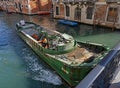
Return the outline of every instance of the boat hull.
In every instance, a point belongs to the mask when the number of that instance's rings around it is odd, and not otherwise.
[[[39,43],[37,43],[32,40],[27,36],[23,33],[21,31],[17,30],[18,35],[29,45],[40,58],[41,59],[43,60],[57,72],[68,84],[72,86],[76,86],[90,71],[95,65],[95,63],[96,65],[98,61],[96,59],[96,63],[95,61],[94,66],[93,63],[88,65],[78,66],[72,66],[62,62],[59,60],[55,58],[49,57],[45,52],[44,54],[44,49],[37,44]],[[99,57],[98,59],[102,58],[103,57]]]

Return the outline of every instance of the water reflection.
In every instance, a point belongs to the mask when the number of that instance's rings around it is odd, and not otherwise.
[[[25,20],[34,22],[40,25],[52,30],[56,30],[63,33],[67,33],[70,34],[75,37],[78,36],[86,36],[93,35],[102,34],[105,33],[103,34],[113,32],[110,28],[104,28],[96,26],[94,27],[95,26],[80,24],[79,22],[80,25],[76,27],[72,27],[70,26],[57,23],[57,20],[59,19],[54,19],[50,16],[49,15],[47,16],[29,16],[29,18],[25,19]]]
[[[63,33],[67,33],[75,37],[77,36],[81,37],[79,36],[87,36],[100,34],[112,32],[109,28],[102,28],[95,26],[97,27],[92,27],[94,26],[80,24],[79,26],[75,27],[71,27],[66,25],[66,26],[61,24],[57,24],[56,27],[57,29],[56,30]]]

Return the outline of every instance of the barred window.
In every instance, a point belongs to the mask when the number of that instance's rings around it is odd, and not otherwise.
[[[56,7],[56,15],[59,15],[59,7]]]
[[[117,22],[118,10],[116,7],[110,7],[108,11],[107,21],[112,22]]]
[[[69,18],[70,14],[70,10],[69,6],[66,6],[66,16],[68,16]]]
[[[75,13],[74,18],[76,20],[81,20],[81,9],[78,5],[75,9]]]
[[[92,19],[93,11],[93,6],[88,6],[87,11],[86,9],[87,17],[85,18],[89,19]]]

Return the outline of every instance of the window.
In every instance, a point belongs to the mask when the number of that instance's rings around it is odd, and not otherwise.
[[[56,15],[59,15],[59,7],[56,7]]]
[[[110,7],[108,11],[107,21],[112,22],[116,22],[117,20],[118,13],[118,9],[114,7]]]
[[[66,16],[68,16],[69,18],[70,14],[70,10],[69,6],[66,6]]]
[[[28,8],[28,5],[25,5],[26,8]]]
[[[75,13],[74,18],[76,20],[81,20],[81,9],[78,5],[75,9]]]
[[[85,18],[89,19],[92,19],[93,11],[93,7],[92,6],[88,6],[87,11],[86,9],[87,17]]]

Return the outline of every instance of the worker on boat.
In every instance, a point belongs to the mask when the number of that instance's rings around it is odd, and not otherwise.
[[[48,42],[46,38],[43,38],[43,40],[39,40],[38,42],[43,44],[41,45],[45,48],[48,48],[49,46]]]

